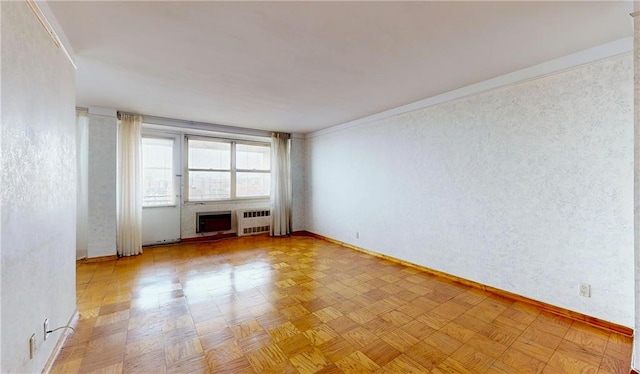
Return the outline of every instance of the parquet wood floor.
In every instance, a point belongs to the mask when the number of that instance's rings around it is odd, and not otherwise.
[[[448,373],[629,373],[632,339],[541,311],[535,308],[317,239],[305,237],[275,238],[260,236],[205,243],[195,243],[146,248],[143,255],[94,264],[77,263],[77,297],[80,316],[76,331],[67,341],[53,367],[53,373]]]

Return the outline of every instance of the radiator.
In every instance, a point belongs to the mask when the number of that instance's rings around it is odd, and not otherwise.
[[[257,209],[246,209],[236,210],[237,218],[237,235],[240,236],[251,235],[264,233],[270,231],[271,218],[269,208],[259,208]]]

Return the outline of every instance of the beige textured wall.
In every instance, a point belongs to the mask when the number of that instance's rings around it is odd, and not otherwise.
[[[306,230],[306,200],[305,171],[306,149],[306,142],[304,138],[296,138],[292,138],[291,151],[292,194],[292,231],[299,231]]]
[[[307,138],[307,229],[338,240],[575,311],[627,326],[634,325],[633,210],[633,62],[630,53],[519,84],[512,85],[401,115]],[[579,297],[580,282],[591,284],[592,298]]]
[[[116,255],[116,164],[117,120],[115,116],[99,115],[90,113],[88,123],[88,222],[87,226],[88,234],[88,241],[87,246],[89,258]]]
[[[2,156],[1,291],[1,373],[33,373],[42,371],[62,331],[52,333],[47,341],[43,341],[43,320],[48,317],[52,328],[67,325],[75,310],[76,173],[75,104],[74,71],[61,50],[57,48],[26,2],[1,2],[2,54],[2,141],[1,152]],[[29,336],[36,333],[37,349],[34,359],[29,358]]]
[[[640,11],[640,1],[634,1],[635,10],[632,14],[634,23],[634,94],[635,100],[634,104],[635,122],[634,126],[635,130],[634,134],[635,138],[634,191],[634,217],[635,259],[634,263],[635,267],[635,329],[634,350],[632,366],[637,370],[640,370],[640,357],[637,356],[640,351],[640,339],[637,334],[640,329],[640,113]]]

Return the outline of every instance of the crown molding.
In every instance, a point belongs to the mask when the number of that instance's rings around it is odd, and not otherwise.
[[[394,116],[426,108],[498,88],[516,84],[554,74],[598,61],[628,53],[633,52],[633,37],[627,37],[621,39],[578,52],[510,73],[425,99],[334,126],[305,134],[306,139],[325,135],[355,127]]]

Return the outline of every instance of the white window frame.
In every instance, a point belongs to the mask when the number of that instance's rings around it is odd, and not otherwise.
[[[142,206],[144,209],[151,208],[174,207],[179,206],[181,186],[180,182],[176,179],[182,177],[178,174],[181,167],[179,155],[180,153],[180,145],[179,136],[175,134],[159,132],[143,131],[140,138],[148,138],[170,140],[173,142],[172,151],[172,175],[173,191],[174,195],[171,203],[165,204],[146,205],[144,202],[144,195],[142,198]]]
[[[220,202],[226,202],[240,200],[244,201],[249,200],[262,200],[269,199],[271,195],[244,197],[237,197],[236,176],[238,172],[271,174],[271,164],[269,170],[237,169],[236,164],[236,144],[264,146],[271,149],[271,144],[267,142],[253,141],[194,135],[190,135],[186,134],[184,141],[184,170],[185,180],[183,194],[185,204],[198,204]],[[230,165],[230,169],[189,169],[189,139],[203,141],[208,141],[224,143],[230,143]],[[226,199],[198,200],[190,200],[189,189],[190,171],[201,172],[230,172],[230,198]]]

